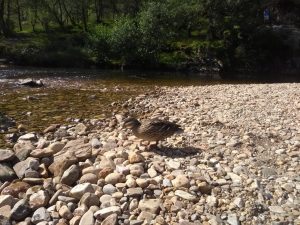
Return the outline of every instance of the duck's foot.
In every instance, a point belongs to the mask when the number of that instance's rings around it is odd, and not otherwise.
[[[153,143],[150,143],[149,148],[150,152],[152,150],[156,150],[161,148],[162,146],[162,144],[157,141]]]

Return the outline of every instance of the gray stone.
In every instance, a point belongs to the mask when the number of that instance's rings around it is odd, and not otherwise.
[[[240,225],[240,222],[236,214],[228,214],[228,217],[227,222],[231,225]]]
[[[242,182],[242,178],[238,175],[234,173],[228,172],[227,174],[231,179],[233,183],[241,184],[240,183]]]
[[[77,181],[80,175],[80,168],[76,165],[71,165],[63,174],[60,181],[61,183],[71,186]]]
[[[16,164],[15,164],[13,168],[15,172],[19,178],[23,178],[25,174],[26,170],[31,170],[29,169],[36,170],[37,170],[39,166],[39,161],[34,158],[30,157],[29,157],[24,161],[22,161]]]
[[[40,222],[45,221],[50,221],[51,219],[50,214],[47,210],[46,208],[42,207],[36,210],[32,216],[31,221],[32,223],[37,224]]]
[[[90,193],[94,193],[95,191],[92,186],[91,184],[87,183],[82,183],[84,184],[79,184],[74,187],[70,190],[70,195],[75,198],[77,199],[81,199],[81,198],[84,194],[88,192]]]
[[[180,190],[176,190],[175,193],[175,195],[184,199],[191,201],[195,201],[197,198],[196,196],[184,191]]]
[[[240,208],[244,207],[245,205],[244,201],[243,200],[243,199],[238,197],[238,199],[237,197],[234,201],[234,204]]]
[[[265,178],[269,178],[271,176],[276,176],[277,174],[276,170],[274,168],[264,167],[262,170],[262,176]]]
[[[24,219],[29,215],[31,211],[29,206],[27,200],[23,199],[21,200],[19,200],[14,206],[11,211],[11,217],[14,221],[15,220],[19,221]]]
[[[110,195],[116,192],[117,190],[115,186],[111,184],[106,184],[108,185],[103,186],[103,193],[106,194],[110,194]]]
[[[14,171],[8,164],[4,163],[0,163],[0,181],[4,182],[6,181],[10,181],[16,178],[17,178],[17,177]]]
[[[211,195],[212,196],[207,196],[206,201],[206,202],[210,207],[214,207],[217,206],[217,198],[216,197]]]
[[[172,184],[170,180],[165,178],[164,180],[163,178],[163,186],[166,187],[172,187]]]
[[[178,170],[176,169],[180,169],[181,165],[182,164],[178,161],[172,160],[172,159],[168,161],[167,164],[168,168]]]
[[[24,135],[23,135],[19,137],[18,141],[21,141],[19,140],[24,141],[36,141],[37,139],[36,135],[33,133],[29,133]]]
[[[100,141],[96,138],[92,138],[91,142],[90,142],[93,148],[99,148],[101,145]]]
[[[12,160],[15,156],[14,152],[12,150],[8,149],[0,149],[0,162],[3,162]]]
[[[135,188],[128,188],[127,191],[127,196],[132,197],[141,197],[139,196],[143,195],[143,189],[139,187]]]

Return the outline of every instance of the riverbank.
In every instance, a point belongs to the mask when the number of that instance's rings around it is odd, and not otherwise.
[[[100,224],[150,224],[152,220],[159,224],[220,224],[224,222],[232,225],[239,224],[282,224],[290,222],[296,224],[300,222],[299,206],[300,202],[299,157],[300,138],[299,134],[300,120],[299,116],[300,102],[299,84],[261,84],[217,85],[178,87],[161,87],[156,89],[156,93],[142,94],[121,104],[125,112],[106,119],[94,119],[78,121],[73,125],[60,125],[49,127],[43,134],[33,133],[22,133],[12,150],[1,151],[2,180],[0,203],[3,225],[9,216],[16,221],[31,221],[35,224],[54,224],[93,225],[96,221]],[[152,118],[156,117],[176,122],[184,128],[185,134],[172,137],[161,143],[164,147],[148,152],[149,143],[135,138],[129,131],[122,129],[121,125],[126,111],[141,118]],[[4,180],[15,180],[11,184]]]

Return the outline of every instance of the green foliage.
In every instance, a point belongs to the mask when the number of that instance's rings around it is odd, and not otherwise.
[[[122,17],[115,22],[111,32],[109,43],[111,47],[112,55],[113,53],[114,58],[117,58],[121,59],[122,63],[124,64],[130,63],[128,64],[133,63],[137,60],[138,56],[139,40],[140,36],[139,29],[134,19],[133,19],[129,17]]]
[[[55,36],[46,36],[38,35],[34,37],[29,38],[25,38],[20,41],[16,43],[12,42],[8,42],[4,43],[5,48],[0,46],[0,57],[5,57],[13,61],[17,64],[22,65],[40,66],[61,67],[84,67],[90,65],[91,61],[88,53],[84,48],[85,42],[85,38],[81,35],[59,34],[61,35],[56,34]]]
[[[98,65],[104,65],[109,63],[109,59],[111,54],[110,39],[111,33],[111,29],[104,25],[98,25],[94,27],[94,28],[89,34],[89,38],[88,47],[91,51],[94,58],[95,56]]]
[[[299,20],[300,5],[294,0],[283,1],[279,4],[274,1],[264,1],[266,5],[258,0],[235,0],[133,0],[124,1],[96,0],[92,1],[84,0],[32,0],[4,1],[0,1],[0,32],[6,36],[12,35],[12,31],[16,32],[16,43],[8,42],[7,46],[0,44],[0,54],[22,64],[39,65],[72,66],[72,64],[85,66],[95,63],[100,66],[105,66],[113,64],[133,66],[171,66],[175,68],[179,65],[192,63],[201,66],[208,61],[222,61],[224,71],[242,68],[248,70],[259,68],[259,65],[273,65],[280,61],[284,61],[300,53],[286,45],[285,35],[275,32],[272,26],[276,22],[277,15],[289,24],[299,26]],[[267,5],[274,9],[271,15],[272,20],[267,23],[263,21],[263,11]],[[283,11],[292,13],[279,14]],[[23,32],[17,31],[23,27]]]

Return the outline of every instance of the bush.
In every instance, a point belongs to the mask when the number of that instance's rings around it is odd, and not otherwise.
[[[104,65],[110,62],[111,51],[110,40],[111,33],[111,29],[104,25],[98,25],[90,32],[89,36],[88,47],[91,51],[93,56],[96,58],[97,64],[102,65]]]
[[[135,64],[138,60],[140,56],[138,52],[138,50],[140,46],[140,40],[141,36],[139,28],[133,18],[125,17],[123,17],[118,20],[115,23],[112,29],[112,30],[109,42],[114,57],[116,58],[120,58],[122,62],[122,64]]]

